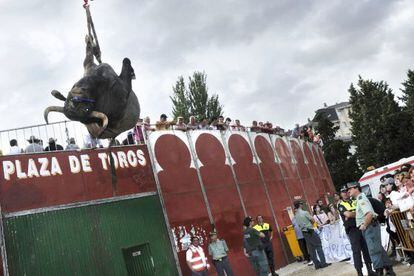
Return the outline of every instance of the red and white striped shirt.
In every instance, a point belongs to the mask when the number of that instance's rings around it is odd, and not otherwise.
[[[186,253],[186,259],[191,265],[192,270],[197,271],[201,271],[207,268],[208,266],[206,257],[202,247],[199,246],[195,247],[194,245],[190,245],[190,246]]]

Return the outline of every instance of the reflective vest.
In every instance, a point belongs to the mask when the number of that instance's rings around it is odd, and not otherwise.
[[[204,262],[201,255],[200,254],[198,250],[200,250],[204,250],[200,247],[199,246],[197,251],[196,247],[195,247],[191,245],[189,248],[189,251],[190,249],[192,253],[192,257],[189,262],[190,262],[192,270],[197,271],[202,271],[207,267]]]
[[[270,225],[267,223],[263,223],[263,225],[256,224],[253,228],[260,232],[264,233],[266,237],[261,239],[263,243],[267,244],[270,243],[270,232],[272,231]]]
[[[356,201],[354,200],[352,200],[350,204],[348,201],[343,201],[338,205],[340,205],[344,206],[347,211],[355,211],[356,209]]]
[[[346,233],[350,233],[349,232],[352,228],[356,228],[356,222],[355,218],[345,218],[344,213],[346,211],[348,211],[355,212],[356,208],[356,200],[353,200],[349,201],[343,201],[338,204],[338,209],[342,218],[344,226]]]
[[[270,229],[270,225],[267,223],[263,223],[263,225],[256,224],[253,228],[261,232],[265,231],[269,231]]]

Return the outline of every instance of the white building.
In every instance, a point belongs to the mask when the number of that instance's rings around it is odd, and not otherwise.
[[[316,116],[321,113],[324,113],[326,116],[334,125],[340,127],[336,133],[336,138],[345,141],[351,141],[352,134],[351,129],[351,120],[349,117],[349,113],[351,106],[349,102],[342,102],[334,105],[329,106],[325,103],[323,108],[317,110],[313,121],[315,121]]]

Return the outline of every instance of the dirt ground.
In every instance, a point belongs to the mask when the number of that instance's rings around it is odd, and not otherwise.
[[[307,266],[306,264],[298,263],[291,264],[285,267],[278,270],[277,273],[282,276],[286,275],[301,276],[308,276],[312,275],[325,276],[330,276],[334,275],[337,276],[341,276],[356,275],[356,272],[352,264],[345,262],[340,262],[338,263],[334,263],[330,266],[323,269],[315,270],[313,266]],[[410,275],[410,276],[414,275],[414,266],[409,266],[401,264],[397,264],[393,267],[395,271],[398,276],[406,276]]]

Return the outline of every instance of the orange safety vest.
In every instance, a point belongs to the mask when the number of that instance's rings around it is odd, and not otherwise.
[[[190,246],[189,251],[190,249],[192,253],[192,257],[190,261],[189,261],[193,270],[199,272],[199,271],[203,271],[206,267],[206,266],[203,261],[202,258],[199,253],[194,246]]]

